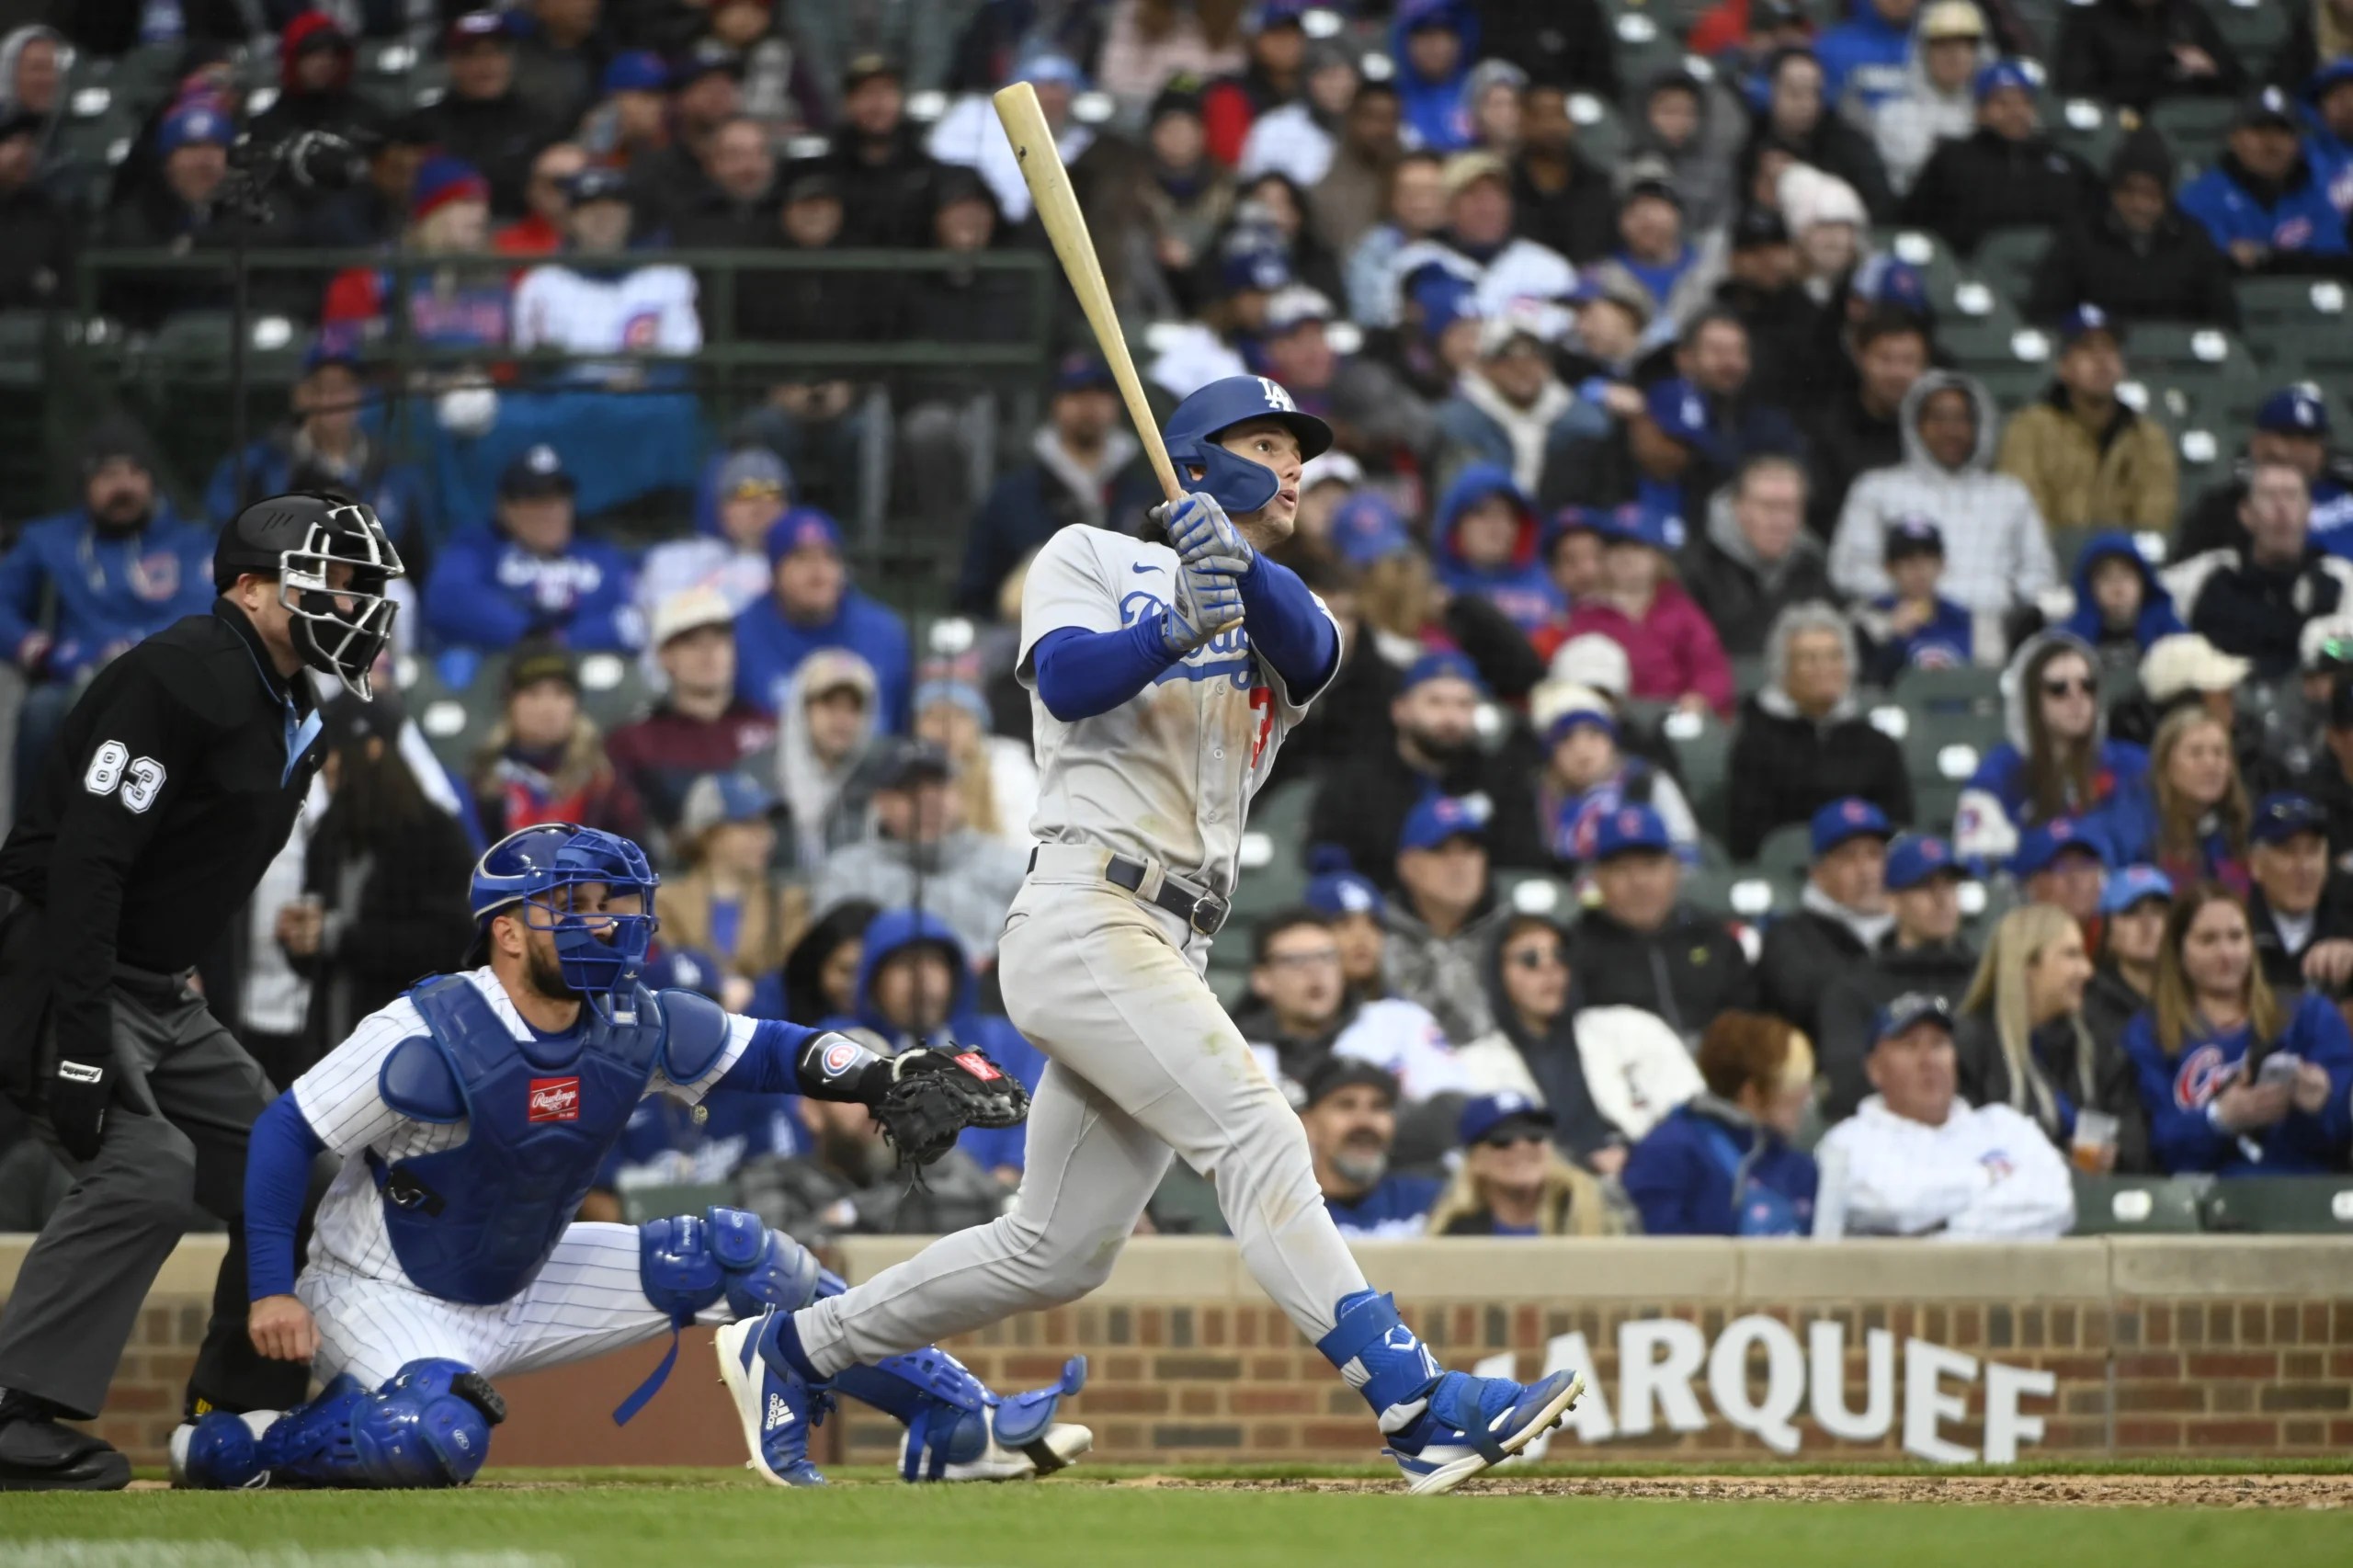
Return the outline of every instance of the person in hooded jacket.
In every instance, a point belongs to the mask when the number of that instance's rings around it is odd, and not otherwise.
[[[1452,593],[1478,595],[1496,606],[1525,631],[1531,632],[1547,623],[1560,608],[1557,592],[1538,555],[1539,526],[1533,505],[1505,466],[1476,461],[1463,468],[1440,498],[1432,530],[1432,552],[1439,581]]]
[[[1397,64],[1396,81],[1407,145],[1451,153],[1470,145],[1472,138],[1462,108],[1463,88],[1478,52],[1481,26],[1468,0],[1400,0],[1393,14],[1388,53]]]
[[[1733,165],[1748,131],[1749,108],[1719,75],[1704,81],[1680,62],[1654,75],[1643,92],[1629,156],[1664,159],[1671,172],[1674,189],[1679,198],[1685,222],[1694,233],[1711,233],[1732,217],[1736,204]]]
[[[1595,523],[1604,540],[1604,591],[1573,608],[1568,619],[1568,636],[1599,633],[1624,646],[1632,668],[1631,696],[1638,699],[1672,701],[1688,711],[1729,714],[1735,696],[1731,669],[1713,625],[1673,575],[1669,522],[1630,508],[1597,516]]]
[[[332,17],[321,10],[304,10],[287,22],[278,40],[279,92],[274,103],[249,121],[246,133],[258,145],[277,145],[303,131],[325,131],[354,141],[364,149],[384,122],[381,112],[352,86],[355,52],[352,39]]]
[[[1978,955],[1961,936],[1960,889],[1968,877],[1946,839],[1907,832],[1889,842],[1883,878],[1893,923],[1862,962],[1847,970],[1824,992],[1818,1009],[1817,1051],[1824,1116],[1833,1121],[1850,1115],[1870,1089],[1864,1070],[1878,1015],[1894,999],[1908,992],[1952,997],[1963,994],[1978,967]]]
[[[2143,747],[2107,738],[2097,693],[2098,655],[2093,646],[2067,631],[2052,631],[2029,639],[2014,653],[2002,679],[2006,739],[1986,751],[1959,799],[1953,846],[1966,859],[2005,860],[2015,851],[2023,828],[2063,819],[2081,819],[2100,812],[2147,773],[2150,759]]]
[[[1813,1160],[1792,1143],[1812,1100],[1815,1061],[1808,1038],[1780,1018],[1733,1009],[1719,1016],[1703,1034],[1696,1058],[1705,1090],[1665,1118],[1633,1150],[1626,1163],[1622,1182],[1648,1235],[1800,1236],[1810,1234],[1819,1176]]]
[[[2187,631],[2163,580],[2141,551],[2131,534],[2120,528],[2092,533],[2076,560],[2070,600],[2052,622],[2052,629],[2074,637],[2095,651],[2101,670],[2137,670],[2147,650],[2157,639]]]
[[[1900,414],[1904,458],[1901,463],[1864,473],[1849,488],[1830,551],[1831,581],[1849,598],[1871,598],[1889,592],[1883,555],[1887,530],[1909,515],[1928,517],[1942,528],[1948,548],[1945,594],[1973,613],[2003,616],[2061,581],[2046,526],[2027,486],[1992,465],[2001,431],[1998,408],[1982,382],[1956,372],[1931,370],[1920,376],[1904,397]]]
[[[2078,1112],[2092,1109],[2115,1119],[2116,1135],[2107,1142],[2086,1142],[2085,1154],[2103,1171],[2134,1175],[2148,1169],[2148,1129],[2133,1080],[2133,1067],[2114,1039],[2100,1039],[2085,1018],[2084,1002],[2094,971],[2078,923],[2052,904],[2029,903],[2011,910],[1997,923],[1976,974],[1956,1008],[1955,1046],[1959,1093],[1973,1104],[2006,1104],[2033,1119],[2055,1146],[2065,1150],[2076,1141]]]
[[[1968,138],[1978,123],[1972,83],[1977,71],[1995,59],[1983,16],[1972,0],[1938,0],[1925,7],[1906,44],[1901,83],[1868,110],[1867,123],[1894,190],[1906,194],[1941,141]]]
[[[1853,693],[1859,665],[1851,624],[1828,604],[1793,604],[1777,619],[1767,644],[1768,669],[1765,684],[1741,703],[1729,764],[1732,790],[1726,846],[1734,862],[1750,860],[1775,827],[1807,822],[1830,803],[1855,798],[1868,803],[1884,824],[1909,824],[1913,814],[1912,789],[1898,744],[1870,724]]]
[[[2237,329],[2241,320],[2232,265],[2200,223],[2184,212],[2173,197],[2177,161],[2157,130],[2144,125],[2130,132],[2110,155],[2106,200],[2089,204],[2065,224],[2037,264],[2023,311],[2031,321],[2056,321],[2078,304],[2097,305],[2121,323],[2185,322]]]
[[[1795,604],[1833,599],[1824,546],[1802,526],[1807,505],[1805,471],[1789,458],[1770,454],[1750,460],[1731,483],[1710,498],[1705,528],[1684,551],[1677,571],[1683,587],[1716,631],[1728,656],[1745,657],[1766,653],[1768,631],[1783,611]]]
[[[1825,804],[1813,814],[1809,826],[1811,862],[1798,909],[1778,916],[1767,927],[1757,966],[1762,1008],[1783,1017],[1811,1039],[1819,1038],[1823,1000],[1833,985],[1864,962],[1895,927],[1884,880],[1887,847],[1895,832],[1884,813],[1869,801],[1848,796]]]
[[[1601,901],[1579,919],[1571,941],[1570,962],[1588,1007],[1631,1006],[1658,1016],[1688,1045],[1696,1044],[1707,1024],[1726,1008],[1756,1006],[1758,983],[1741,942],[1721,916],[1695,910],[1681,902],[1682,866],[1663,820],[1648,806],[1628,805],[1604,819],[1597,835],[1592,874]]]

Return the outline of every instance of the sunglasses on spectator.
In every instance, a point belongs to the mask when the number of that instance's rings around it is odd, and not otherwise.
[[[1509,954],[1509,961],[1516,967],[1526,970],[1536,970],[1550,967],[1566,967],[1567,961],[1563,949],[1556,945],[1549,947],[1518,950]]]
[[[1546,1135],[1540,1131],[1526,1130],[1522,1131],[1499,1131],[1480,1139],[1481,1145],[1490,1149],[1502,1150],[1526,1144],[1540,1144],[1546,1142]]]
[[[2045,695],[2055,698],[2075,695],[2091,695],[2097,690],[2096,684],[2089,676],[2071,680],[2063,677],[2047,678],[2042,682],[2042,689]]]

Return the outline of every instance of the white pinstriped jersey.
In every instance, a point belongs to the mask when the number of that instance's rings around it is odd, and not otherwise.
[[[378,1085],[384,1061],[402,1040],[430,1034],[413,1003],[404,994],[361,1021],[351,1036],[295,1081],[290,1092],[313,1131],[342,1165],[317,1212],[309,1261],[419,1290],[401,1267],[390,1243],[381,1197],[364,1156],[370,1149],[387,1164],[454,1147],[466,1139],[467,1123],[427,1124],[405,1117],[384,1102]],[[656,1071],[646,1090],[694,1105],[742,1054],[757,1023],[755,1019],[730,1014],[728,1042],[711,1067],[688,1085],[673,1084]],[[465,974],[518,1041],[532,1036],[489,967]]]

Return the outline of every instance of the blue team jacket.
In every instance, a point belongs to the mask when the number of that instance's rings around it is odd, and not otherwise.
[[[2330,200],[2328,189],[2308,162],[2300,160],[2277,202],[2267,205],[2232,176],[2226,159],[2183,187],[2177,198],[2181,209],[2203,223],[2218,248],[2225,249],[2235,241],[2247,240],[2275,251],[2320,256],[2347,255],[2346,216]]]
[[[501,652],[532,636],[551,636],[574,651],[629,652],[642,644],[644,631],[632,603],[634,570],[630,554],[609,542],[575,536],[563,554],[543,557],[525,550],[489,527],[460,533],[441,551],[426,583],[424,597],[426,625],[440,644]]]
[[[2121,1046],[2135,1066],[2140,1092],[2150,1117],[2152,1151],[2167,1174],[2211,1173],[2225,1176],[2313,1174],[2345,1170],[2353,1136],[2353,1038],[2333,1003],[2314,993],[2302,994],[2270,1051],[2290,1053],[2327,1069],[2333,1084],[2328,1099],[2318,1116],[2293,1110],[2278,1125],[2239,1136],[2217,1130],[2207,1117],[2207,1106],[2236,1077],[2254,1040],[2249,1025],[2220,1035],[2184,1039],[2179,1055],[2168,1058],[2160,1048],[2153,1011],[2143,1009],[2126,1027]]]
[[[1631,1152],[1622,1175],[1622,1187],[1640,1213],[1644,1233],[1655,1235],[1732,1235],[1767,1233],[1748,1212],[1764,1192],[1777,1196],[1788,1221],[1810,1230],[1819,1175],[1813,1159],[1775,1134],[1754,1126],[1735,1127],[1688,1103],[1665,1117]],[[1744,1175],[1743,1203],[1734,1201],[1733,1174]]]
[[[28,638],[43,630],[40,619],[45,589],[54,592],[54,613],[47,672],[52,679],[73,679],[127,646],[189,614],[204,614],[216,593],[210,577],[213,531],[184,522],[159,498],[148,527],[140,533],[110,538],[99,533],[84,507],[26,524],[15,547],[0,557],[0,657],[18,657]]]
[[[843,648],[864,658],[875,673],[881,727],[890,733],[905,730],[911,696],[911,656],[905,627],[892,610],[853,589],[847,589],[832,620],[810,627],[787,620],[771,597],[763,597],[747,608],[737,619],[737,697],[770,714],[780,714],[795,670],[809,654],[823,648]]]

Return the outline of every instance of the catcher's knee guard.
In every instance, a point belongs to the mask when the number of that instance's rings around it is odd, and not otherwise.
[[[455,1360],[430,1358],[406,1363],[380,1390],[369,1391],[347,1373],[332,1381],[317,1398],[278,1418],[258,1443],[260,1465],[274,1483],[370,1489],[433,1489],[461,1485],[471,1480],[487,1458],[491,1427],[506,1419],[505,1403],[483,1375]]]
[[[239,1489],[267,1484],[268,1473],[261,1460],[261,1438],[282,1415],[273,1412],[233,1414],[214,1409],[174,1432],[171,1442],[172,1478],[176,1486],[205,1490]]]
[[[678,1332],[692,1324],[698,1313],[724,1298],[736,1319],[754,1316],[772,1307],[794,1311],[816,1298],[821,1273],[814,1256],[785,1233],[767,1228],[754,1213],[713,1206],[701,1216],[686,1215],[652,1220],[641,1226],[641,1281],[648,1301],[670,1317],[674,1333],[668,1352],[651,1376],[615,1412],[616,1424],[626,1424],[658,1390],[676,1361]]]

